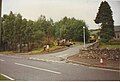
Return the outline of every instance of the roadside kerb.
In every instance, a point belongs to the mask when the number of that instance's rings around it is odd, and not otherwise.
[[[66,61],[69,62],[79,64],[86,66],[95,67],[108,69],[119,70],[120,70],[120,68],[116,68],[108,67],[103,67],[96,65],[86,63],[82,62],[75,61],[67,59]]]
[[[31,60],[40,61],[46,62],[50,62],[61,63],[65,63],[62,61],[57,61],[46,59],[35,58],[31,58],[31,57],[27,59]]]

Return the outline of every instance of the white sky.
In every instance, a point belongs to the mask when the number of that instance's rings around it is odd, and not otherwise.
[[[98,28],[98,25],[94,23],[94,20],[96,16],[96,14],[98,11],[98,9],[102,0],[3,0],[2,13],[3,14],[9,14],[10,11],[13,11],[14,13],[18,13],[22,14],[23,17],[28,19],[37,20],[40,15],[44,15],[48,18],[47,19],[51,18],[55,21],[57,21],[61,19],[66,16],[69,17],[75,17],[76,19],[80,19],[85,21],[89,27],[89,29],[93,29]],[[113,12],[113,16],[115,23],[115,25],[120,25],[120,0],[107,0],[109,3]]]

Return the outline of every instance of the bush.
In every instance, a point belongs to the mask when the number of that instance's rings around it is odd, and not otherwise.
[[[103,39],[102,37],[101,42],[106,43],[108,42],[108,39],[104,38]]]

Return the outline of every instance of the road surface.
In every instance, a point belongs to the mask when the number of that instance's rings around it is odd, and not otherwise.
[[[79,66],[75,64],[61,63],[50,62],[36,61],[31,60],[23,58],[15,57],[14,56],[0,55],[0,73],[7,76],[8,77],[12,80],[28,81],[32,80],[33,81],[39,80],[40,81],[81,81],[86,80],[84,81],[91,80],[120,80],[119,76],[120,74],[120,72],[115,70],[110,70],[99,68],[90,67],[84,66]]]
[[[79,53],[79,49],[83,48],[83,45],[75,45],[68,48],[68,49],[60,52],[54,53],[45,54],[41,55],[36,55],[26,56],[30,58],[28,59],[42,60],[47,61],[60,62],[66,62],[64,61],[60,61],[62,60],[66,60],[67,58],[68,57]],[[91,44],[86,44],[86,47],[92,44],[94,43],[89,43]]]

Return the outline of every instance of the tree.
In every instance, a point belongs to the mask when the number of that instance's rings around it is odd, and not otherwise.
[[[19,44],[19,50],[21,53],[22,49],[22,43],[23,45],[26,41],[26,37],[27,38],[25,35],[26,32],[25,32],[27,25],[27,19],[22,19],[22,16],[19,14],[14,15],[12,11],[11,11],[9,15],[4,15],[2,19],[3,34],[2,38],[3,36],[3,40],[4,48],[6,50],[17,50]]]
[[[2,25],[3,31],[2,35],[4,47],[4,50],[8,50],[17,51],[21,52],[25,50],[26,52],[27,50],[29,51],[35,48],[44,47],[42,46],[46,44],[53,45],[57,38],[64,38],[70,40],[70,39],[76,41],[83,41],[83,26],[85,26],[86,28],[86,40],[88,40],[89,34],[88,29],[85,23],[83,20],[77,20],[74,18],[69,18],[65,17],[61,20],[57,22],[54,23],[52,19],[47,20],[45,16],[41,15],[37,21],[28,20],[24,18],[23,19],[21,14],[15,14],[11,11],[9,15],[3,15],[2,20]]]
[[[96,24],[102,23],[101,24],[100,37],[102,42],[107,42],[115,36],[114,29],[114,20],[113,20],[111,7],[109,5],[107,1],[102,1],[99,8],[97,15],[95,20],[94,20]]]
[[[83,26],[85,26],[86,28],[85,27],[86,33],[86,41],[88,41],[89,34],[88,29],[85,23],[83,20],[77,20],[74,18],[70,18],[64,17],[63,19],[55,23],[56,32],[55,30],[56,33],[55,34],[56,37],[63,38],[70,40],[70,39],[76,41],[83,41]]]
[[[2,35],[3,39],[4,48],[6,44],[7,47],[9,51],[10,50],[14,49],[15,37],[14,38],[15,32],[15,23],[14,25],[15,21],[14,23],[15,19],[15,16],[11,11],[9,15],[4,15],[2,19],[2,23],[3,33],[3,37]],[[18,30],[18,29],[17,28],[17,30]]]
[[[3,46],[1,45],[3,44],[2,41],[2,19],[1,15],[2,9],[2,0],[0,0],[0,49],[1,51]]]

